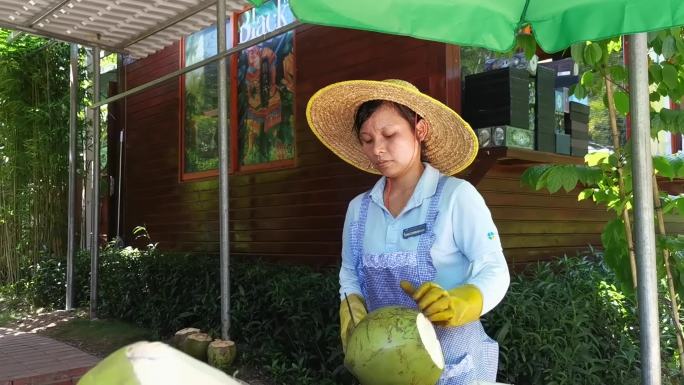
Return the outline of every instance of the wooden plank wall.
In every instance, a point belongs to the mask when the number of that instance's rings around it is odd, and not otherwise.
[[[296,263],[333,264],[338,260],[342,225],[348,201],[374,183],[375,177],[363,174],[337,158],[321,145],[309,130],[305,118],[306,101],[317,89],[332,82],[353,78],[385,79],[400,78],[411,81],[425,91],[445,100],[446,51],[443,44],[366,32],[305,26],[297,29],[295,42],[297,69],[296,142],[297,161],[294,168],[231,175],[230,181],[231,248],[234,253],[280,257]],[[125,234],[129,234],[134,226],[145,225],[154,241],[159,242],[161,248],[201,253],[218,251],[218,233],[217,178],[196,182],[179,182],[178,173],[178,82],[171,82],[128,99],[126,154]],[[126,67],[128,89],[179,68],[179,45],[174,46]]]
[[[455,86],[445,64],[454,56],[443,44],[375,33],[321,27],[303,26],[296,30],[297,91],[296,110],[296,167],[271,171],[233,174],[230,178],[231,251],[235,254],[276,258],[283,262],[325,265],[338,264],[342,223],[348,202],[357,194],[369,188],[377,180],[375,176],[365,175],[340,160],[321,145],[308,129],[305,117],[306,100],[319,88],[336,81],[358,78],[371,79],[400,78],[413,82],[423,91],[452,105],[459,99],[453,92],[447,93],[447,75],[452,92]],[[145,225],[154,241],[163,249],[199,253],[218,253],[218,180],[214,177],[204,181],[179,182],[179,89],[177,80],[127,99],[124,204],[124,233],[128,242],[133,242],[131,232],[134,226]],[[575,250],[586,249],[588,244],[598,245],[600,229],[606,217],[603,211],[587,203],[577,204],[575,194],[562,195],[532,192],[520,187],[519,177],[524,167],[497,164],[478,186],[491,208],[499,228],[509,261],[514,265],[554,255],[574,254]],[[177,44],[150,57],[126,66],[127,89],[179,68],[179,45]]]

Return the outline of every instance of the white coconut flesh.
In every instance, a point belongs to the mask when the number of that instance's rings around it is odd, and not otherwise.
[[[141,384],[213,384],[238,384],[233,381],[224,373],[208,365],[162,343],[136,344],[129,348],[127,355]]]
[[[101,385],[108,384],[131,385],[201,385],[241,385],[238,381],[218,370],[180,351],[160,342],[137,342],[113,353],[83,376],[78,385]]]
[[[420,338],[427,352],[432,360],[439,369],[443,369],[445,365],[443,353],[435,329],[432,324],[420,311],[417,315],[416,322],[417,327]]]

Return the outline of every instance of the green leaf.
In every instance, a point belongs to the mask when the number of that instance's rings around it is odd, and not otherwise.
[[[662,68],[659,64],[653,63],[649,65],[649,75],[651,79],[651,83],[657,83],[662,82]]]
[[[680,54],[684,53],[684,38],[683,40],[680,36],[676,36],[678,37],[675,37],[676,44],[676,48],[679,53]]]
[[[628,76],[627,70],[626,70],[624,66],[620,65],[615,65],[610,67],[610,73],[613,80],[617,82],[622,82],[627,80]]]
[[[676,197],[676,205],[679,215],[684,216],[684,196],[680,195],[677,199]]]
[[[631,268],[629,258],[629,253],[625,233],[624,225],[621,219],[615,219],[606,225],[601,235],[602,243],[604,247],[604,255],[606,263],[611,270],[615,273],[618,281],[623,289],[628,290],[632,289],[632,283]]]
[[[684,216],[684,194],[680,194],[679,196],[672,196],[664,193],[663,204],[663,210],[665,214],[672,213]]]
[[[594,166],[595,167],[583,166],[575,166],[578,178],[578,182],[586,186],[596,186],[603,177],[603,172],[600,167]]]
[[[586,154],[584,158],[586,165],[591,167],[607,163],[610,155],[609,151],[596,151],[598,152],[590,153]]]
[[[519,47],[523,49],[526,59],[529,60],[535,55],[537,47],[536,41],[533,35],[525,34],[518,34],[517,37],[517,43]]]
[[[574,61],[579,65],[585,64],[584,63],[583,54],[586,43],[580,43],[576,44],[571,45],[571,56]]]
[[[568,165],[567,167],[563,167],[562,170],[563,174],[562,177],[563,183],[562,181],[562,186],[567,193],[575,189],[578,183],[578,174],[576,170],[574,165]]]
[[[577,184],[577,174],[574,169],[574,166],[570,165],[551,165],[543,174],[540,181],[547,189],[551,193],[556,193],[562,187],[567,191],[574,189]]]
[[[616,37],[618,38],[611,39],[607,44],[607,49],[609,54],[613,52],[620,52],[622,48],[622,41],[621,37]]]
[[[654,113],[653,115],[652,113],[651,124],[651,137],[653,138],[657,137],[659,131],[665,129],[665,125],[661,118],[661,115],[658,113]]]
[[[576,98],[580,99],[584,99],[587,95],[586,89],[580,84],[574,84],[570,89],[570,94],[574,95]]]
[[[626,115],[629,113],[630,105],[629,95],[622,91],[618,91],[613,94],[614,98],[615,106],[618,112],[624,115]]]
[[[684,159],[680,157],[670,158],[669,160],[673,170],[673,174],[674,178],[684,178]]]
[[[602,56],[602,50],[600,46],[596,43],[593,42],[585,46],[584,53],[584,60],[586,64],[594,66],[600,63]]]
[[[578,201],[586,200],[587,199],[592,197],[594,192],[594,189],[590,188],[586,189],[585,189],[578,194]]]
[[[676,52],[676,47],[675,38],[671,35],[666,37],[663,41],[662,48],[662,54],[666,60],[669,60]]]
[[[672,65],[668,63],[664,63],[662,67],[662,73],[663,81],[669,89],[676,89],[678,85],[678,78],[677,69]]]
[[[650,45],[658,36],[658,32],[648,32],[647,35],[647,40]]]
[[[593,86],[594,80],[594,73],[590,71],[588,71],[584,73],[583,72],[580,83],[583,87],[587,88],[591,88]]]
[[[537,166],[531,167],[525,170],[521,176],[521,184],[525,185],[536,190],[540,190],[543,186],[540,185],[540,181],[544,173],[551,165],[539,165]]]
[[[659,113],[662,124],[661,129],[669,131],[672,133],[677,133],[684,134],[684,110],[671,110],[667,108],[662,108]]]
[[[675,174],[672,166],[667,158],[662,156],[653,156],[653,165],[656,170],[660,176],[666,177],[672,179]]]

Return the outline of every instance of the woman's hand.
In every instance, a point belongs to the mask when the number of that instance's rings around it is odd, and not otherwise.
[[[479,289],[475,285],[468,284],[457,287],[449,291],[446,290],[434,282],[427,282],[422,285],[416,290],[410,282],[401,280],[400,285],[404,292],[413,298],[416,302],[420,311],[435,325],[451,327],[463,325],[479,319],[482,310],[483,302],[483,298]]]
[[[367,313],[364,300],[359,294],[349,294],[346,299],[341,302],[339,311],[340,317],[340,329],[343,352],[346,352],[346,345],[348,339],[356,325],[365,317]]]

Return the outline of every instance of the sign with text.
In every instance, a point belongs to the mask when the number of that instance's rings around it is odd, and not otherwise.
[[[238,20],[238,29],[239,43],[243,43],[259,37],[292,23],[296,20],[290,8],[289,0],[271,0],[258,7],[253,8],[241,14]]]

